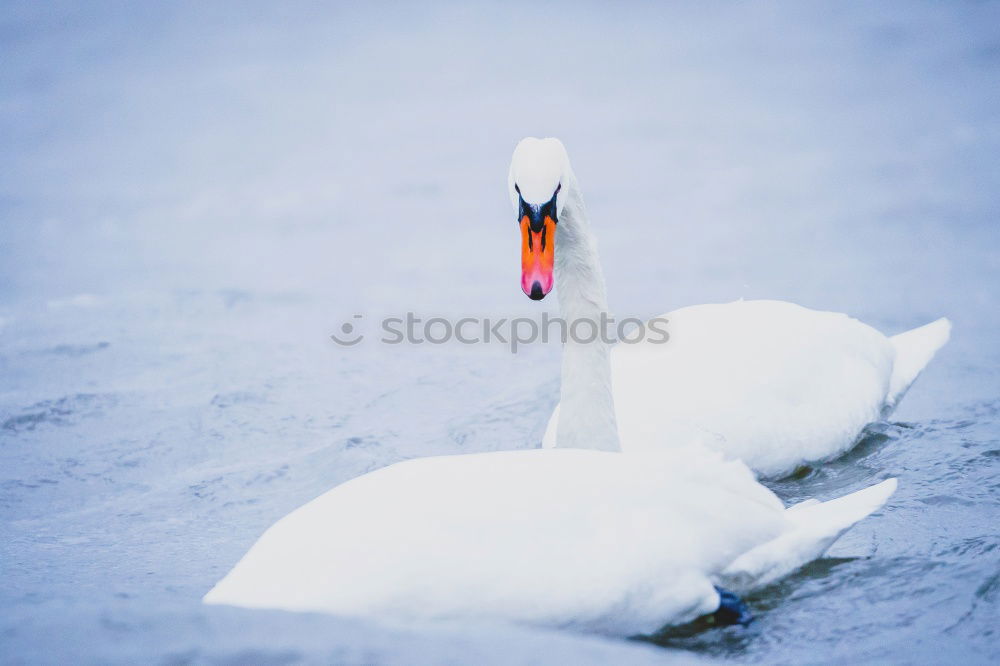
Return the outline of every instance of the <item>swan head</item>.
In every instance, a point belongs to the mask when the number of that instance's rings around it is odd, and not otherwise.
[[[509,195],[520,226],[522,238],[522,271],[521,284],[523,292],[534,300],[540,300],[551,291],[554,281],[554,260],[556,228],[565,202],[564,185],[569,173],[569,160],[564,146],[558,139],[529,137],[520,141],[514,150],[508,177]]]

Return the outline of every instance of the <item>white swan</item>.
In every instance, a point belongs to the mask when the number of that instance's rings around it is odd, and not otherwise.
[[[491,621],[628,636],[653,633],[665,625],[684,622],[720,609],[719,584],[740,593],[779,578],[821,554],[845,529],[882,505],[897,485],[894,479],[827,503],[800,505],[787,510],[740,462],[723,462],[718,453],[669,451],[654,465],[645,456],[577,449],[533,450],[422,458],[399,463],[344,483],[286,516],[269,528],[237,565],[204,598],[205,603],[329,613],[407,621],[440,620]]]
[[[889,338],[874,329],[843,314],[816,311],[779,301],[738,301],[733,303],[692,306],[663,315],[659,326],[670,338],[653,333],[634,344],[616,344],[611,354],[615,415],[625,452],[647,452],[698,440],[730,457],[742,460],[763,477],[781,477],[806,464],[829,460],[855,445],[865,426],[889,414],[950,334],[947,318]],[[557,139],[528,139],[515,148],[509,176],[510,195],[522,229],[522,288],[533,299],[543,298],[557,281],[562,318],[571,322],[594,304],[606,310],[604,279],[579,189],[564,148]],[[558,405],[549,420],[542,446],[605,448],[606,436],[593,438],[588,420],[573,422],[561,417]],[[604,362],[598,354],[568,350],[563,361],[563,375],[592,376],[591,366]],[[591,398],[575,394],[577,384],[563,382],[560,403]],[[607,401],[594,417],[607,423]]]
[[[786,510],[776,496],[757,482],[744,464],[698,446],[627,456],[619,451],[606,343],[567,343],[565,354],[578,362],[563,365],[565,435],[573,435],[581,448],[515,451],[424,458],[402,462],[346,482],[289,514],[267,530],[230,572],[203,598],[206,603],[415,620],[483,620],[590,631],[621,636],[644,634],[731,606],[724,606],[718,584],[739,593],[773,581],[822,554],[837,537],[857,521],[881,507],[897,486],[894,479],[826,503],[808,502]],[[595,321],[606,308],[602,298],[579,303],[575,315]],[[538,208],[544,230],[551,209]]]

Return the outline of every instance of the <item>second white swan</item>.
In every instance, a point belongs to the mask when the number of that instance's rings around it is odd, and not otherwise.
[[[607,432],[595,437],[595,422],[616,423],[625,452],[648,452],[697,441],[748,464],[761,477],[782,477],[802,466],[832,459],[855,445],[867,424],[887,417],[950,334],[950,323],[945,318],[890,338],[845,314],[817,311],[781,301],[737,301],[731,303],[691,306],[661,316],[670,339],[651,335],[634,344],[617,344],[610,353],[615,410],[609,421],[609,401],[594,401],[599,410],[579,421],[562,418],[557,404],[543,438],[543,447],[609,448]],[[594,311],[607,312],[604,278],[580,190],[563,145],[556,139],[526,138],[515,148],[507,182],[522,234],[522,288],[532,299],[542,299],[556,283],[562,317],[570,323]],[[581,382],[562,382],[561,404],[594,398],[576,387],[608,380],[597,369],[603,361],[604,348],[567,345],[563,361],[563,376],[580,377]]]

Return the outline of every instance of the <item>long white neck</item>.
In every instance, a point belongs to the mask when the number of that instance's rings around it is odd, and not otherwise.
[[[602,316],[608,310],[605,283],[594,238],[591,234],[583,201],[574,177],[569,173],[563,182],[565,204],[559,218],[556,236],[555,267],[556,288],[562,317],[570,328],[575,326],[578,336],[568,335],[563,354],[561,386],[561,400],[556,446],[620,451],[612,389],[609,346],[604,340]],[[578,341],[590,338],[595,330],[601,333],[593,342]],[[581,320],[591,320],[592,325]]]

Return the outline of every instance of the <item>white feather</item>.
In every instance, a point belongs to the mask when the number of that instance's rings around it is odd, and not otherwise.
[[[820,553],[848,526],[882,504],[888,491],[860,505],[849,497],[811,507],[814,526],[807,528],[739,462],[723,462],[719,456],[701,449],[668,451],[652,460],[610,452],[560,449],[501,452],[417,459],[397,464],[347,482],[293,512],[268,529],[230,573],[205,596],[205,602],[300,611],[315,611],[405,620],[473,619],[574,629],[623,636],[646,633],[717,610],[720,600],[712,584],[738,564],[747,587],[754,587],[753,574],[769,581],[775,572],[787,572]]]
[[[923,327],[889,338],[867,325],[843,314],[817,311],[781,301],[737,301],[732,303],[691,306],[663,315],[670,338],[666,343],[617,344],[612,350],[611,363],[617,421],[623,451],[640,452],[697,441],[745,462],[762,477],[782,477],[802,465],[833,459],[855,445],[865,426],[888,414],[947,338],[950,325],[945,318]],[[558,405],[545,431],[543,447],[554,447],[558,430]]]

